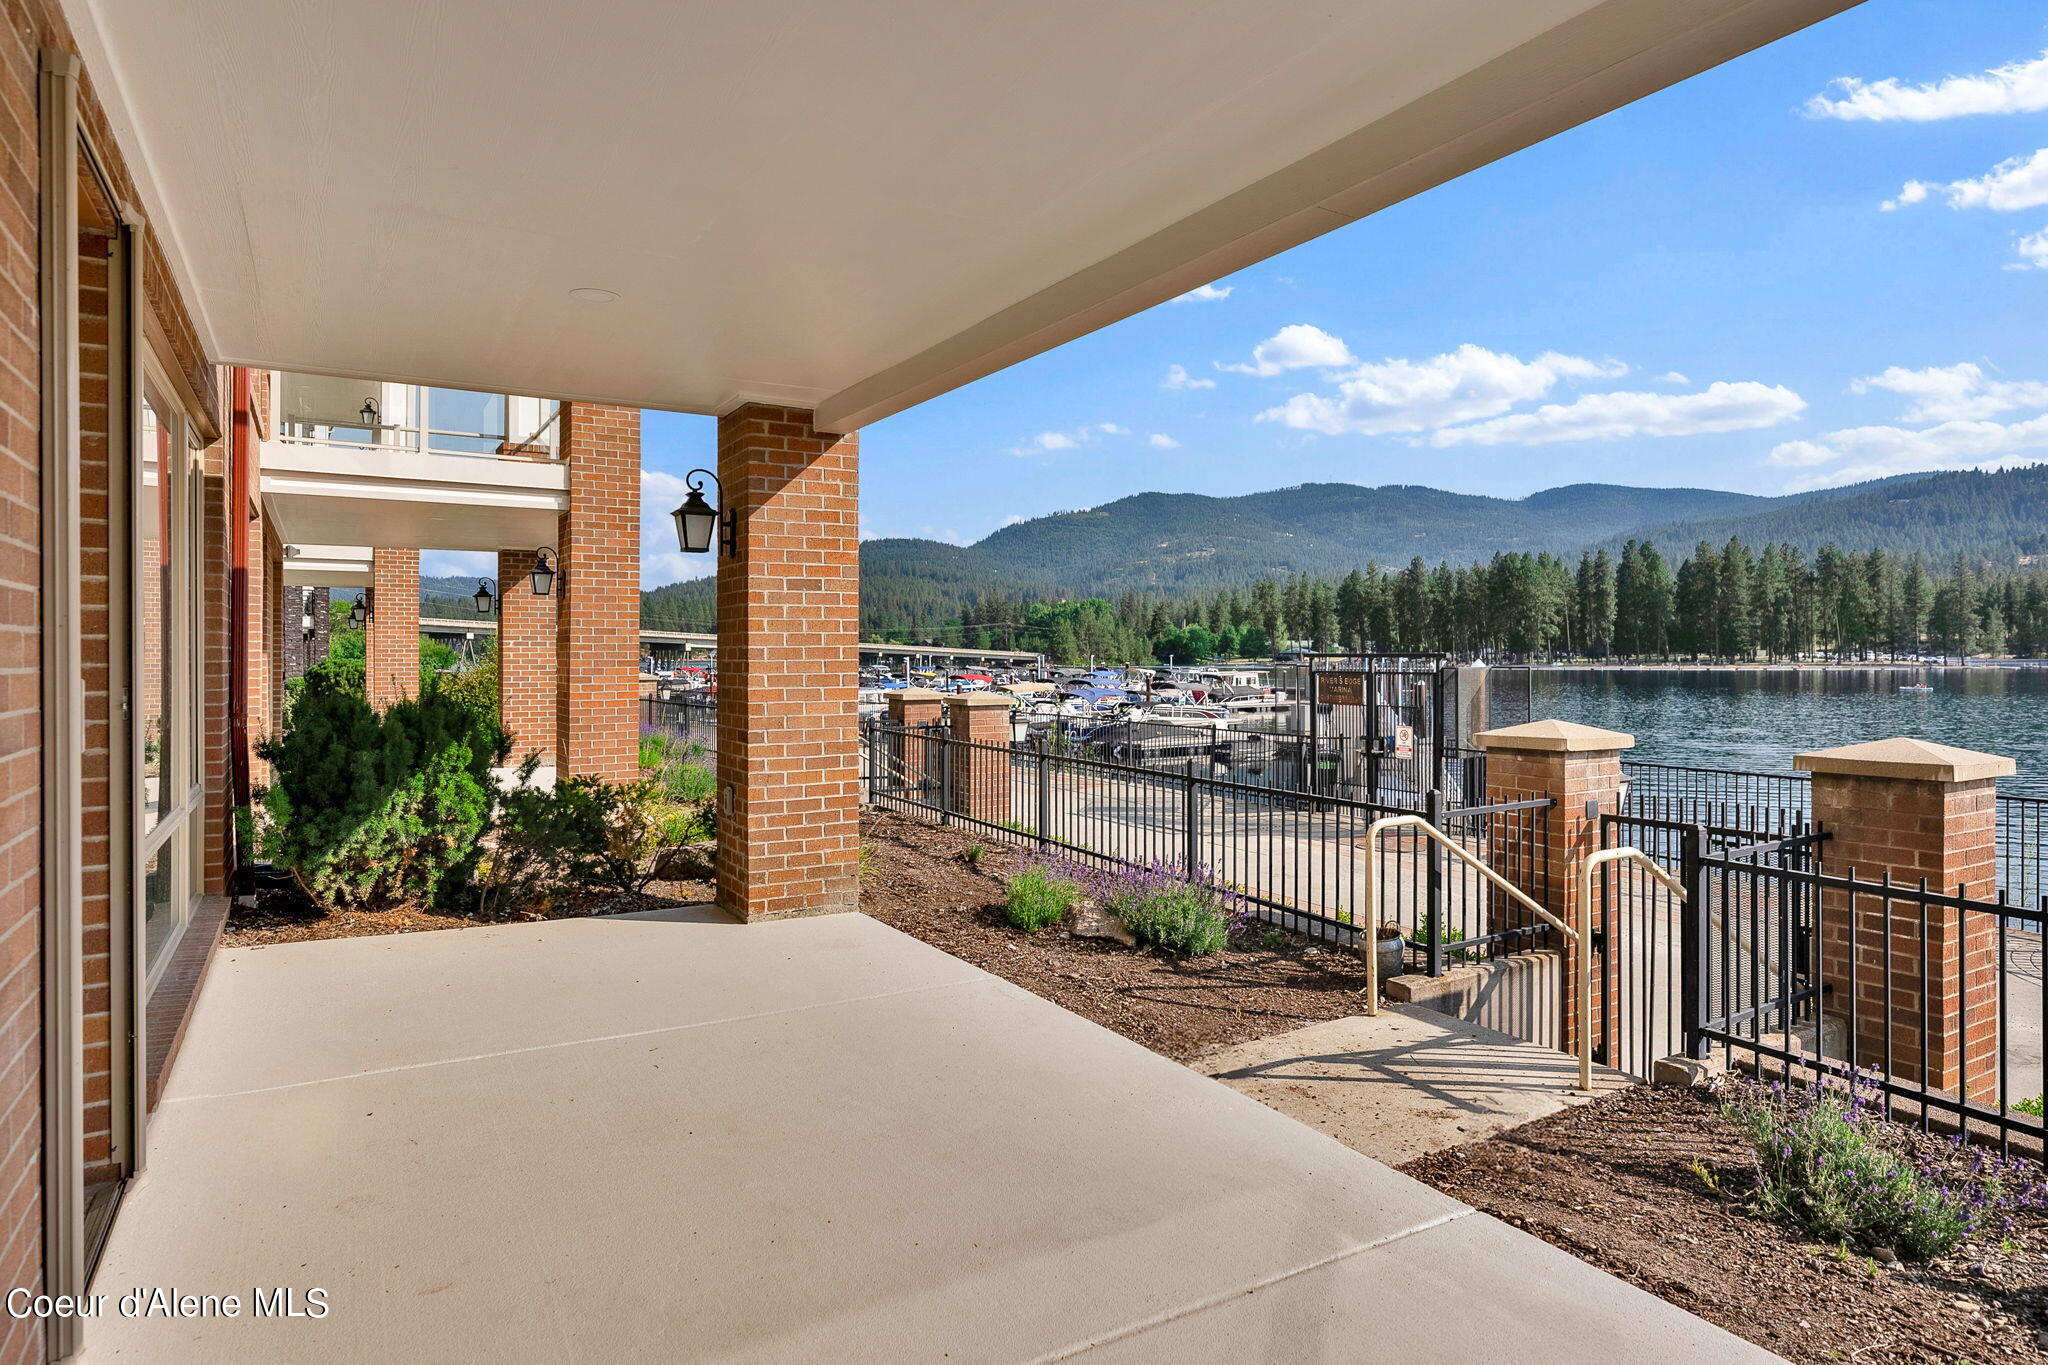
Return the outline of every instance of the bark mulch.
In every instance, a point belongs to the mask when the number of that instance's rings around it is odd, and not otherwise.
[[[253,907],[236,906],[231,912],[219,942],[226,947],[255,946],[336,938],[408,933],[625,913],[709,900],[712,889],[706,883],[655,883],[643,894],[601,894],[580,892],[541,902],[524,902],[514,910],[493,914],[461,914],[419,905],[402,905],[382,909],[323,913],[295,889],[262,891]]]
[[[1795,1362],[1893,1362],[1928,1365],[2043,1359],[2048,1353],[2048,1215],[2021,1213],[2008,1239],[1970,1245],[1944,1261],[1889,1265],[1814,1244],[1791,1228],[1752,1216],[1741,1206],[1754,1170],[1749,1147],[1712,1096],[1702,1091],[1633,1089],[1544,1118],[1479,1143],[1432,1154],[1403,1166],[1404,1172]],[[1911,1133],[1904,1139],[1952,1153],[1951,1144]]]
[[[862,819],[861,907],[864,913],[1176,1060],[1187,1061],[1206,1048],[1240,1042],[1358,1013],[1363,1007],[1364,966],[1355,955],[1274,931],[1238,937],[1228,952],[1195,962],[1181,962],[1154,951],[1136,951],[1105,940],[1076,938],[1060,928],[1029,934],[1010,925],[1003,914],[1004,881],[1025,857],[989,840],[894,814],[870,811]]]

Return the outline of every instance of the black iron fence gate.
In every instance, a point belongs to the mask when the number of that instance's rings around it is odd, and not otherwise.
[[[1807,826],[1763,832],[1625,814],[1601,817],[1603,845],[1639,847],[1678,876],[1687,894],[1675,898],[1639,868],[1623,863],[1607,869],[1597,890],[1596,985],[1605,1063],[1640,1078],[1664,1055],[1719,1059],[1735,1070],[1797,1079],[1825,1075],[1861,1084],[1889,1114],[2011,1145],[2015,1137],[2048,1141],[2039,1099],[2048,1088],[2042,1049],[2048,982],[2042,971],[2043,906],[1967,897],[1827,866],[1827,833]]]

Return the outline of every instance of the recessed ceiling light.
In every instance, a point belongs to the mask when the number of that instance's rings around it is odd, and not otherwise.
[[[616,301],[621,297],[617,292],[597,287],[578,287],[570,290],[568,296],[573,300],[590,303],[607,303]]]

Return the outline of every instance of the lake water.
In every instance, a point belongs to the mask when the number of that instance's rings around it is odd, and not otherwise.
[[[2013,757],[2018,775],[2001,782],[2001,791],[2048,797],[2048,669],[1932,668],[1905,670],[1538,670],[1533,679],[1533,717],[1564,719],[1635,734],[1638,744],[1629,757],[1690,765],[1777,771],[1790,769],[1793,754],[1900,735]],[[1900,682],[1925,682],[1935,689],[1929,693],[1901,692]]]

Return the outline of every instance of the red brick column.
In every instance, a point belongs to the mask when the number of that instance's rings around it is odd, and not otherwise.
[[[719,419],[718,473],[725,505],[738,513],[739,555],[719,562],[717,596],[719,651],[718,753],[719,803],[718,904],[743,921],[858,909],[857,631],[858,611],[858,437],[816,433],[805,410],[748,403]]]
[[[1997,915],[1943,907],[1923,910],[1912,902],[1824,889],[1821,900],[1819,977],[1827,989],[1826,1011],[1846,1021],[1859,1067],[1885,1069],[1895,1078],[1967,1098],[1995,1100],[1998,1039]],[[2016,771],[2012,759],[1910,739],[1894,739],[1798,755],[1794,765],[1812,773],[1813,819],[1830,837],[1822,849],[1826,871],[1864,882],[1892,882],[1971,899],[1995,900],[1997,888],[1995,810],[1997,779]],[[1886,960],[1891,964],[1890,1030],[1887,1040],[1885,982]]]
[[[1635,744],[1634,736],[1569,722],[1547,720],[1479,733],[1474,740],[1486,753],[1487,799],[1490,804],[1550,797],[1556,804],[1535,823],[1540,835],[1535,863],[1505,856],[1505,850],[1526,842],[1516,837],[1529,826],[1526,813],[1494,816],[1487,855],[1496,870],[1560,919],[1580,931],[1582,945],[1586,943],[1588,907],[1580,905],[1580,882],[1585,859],[1600,848],[1599,814],[1618,811],[1621,781],[1620,754]],[[1561,989],[1563,1051],[1578,1051],[1578,959],[1568,951]],[[1608,972],[1607,999],[1593,1001],[1594,1048],[1606,1046],[1606,1022],[1619,1016],[1620,970]],[[1525,908],[1503,895],[1494,901],[1496,925],[1503,928],[1527,924],[1534,918]],[[1594,930],[1604,929],[1609,952],[1620,946],[1615,906],[1602,906]],[[1601,961],[1595,954],[1596,991]]]
[[[637,409],[577,403],[563,405],[560,423],[563,456],[569,467],[569,506],[560,523],[557,623],[557,719],[555,733],[558,766],[563,775],[591,775],[618,782],[639,777],[639,553],[640,415]]]
[[[930,774],[936,782],[937,760],[930,739],[922,735],[896,735],[889,738],[888,756],[896,784],[913,786],[921,785]],[[923,688],[907,688],[890,692],[887,698],[889,724],[900,727],[919,727],[935,724],[940,718],[943,697],[938,692]]]
[[[415,549],[372,549],[373,582],[370,620],[366,627],[366,699],[379,710],[418,691],[420,669],[419,584],[419,552]]]
[[[1011,707],[1009,698],[985,693],[970,693],[947,697],[945,704],[950,741],[968,741],[949,744],[947,811],[975,820],[1000,825],[1011,819]]]
[[[532,592],[530,574],[537,561],[535,550],[499,550],[496,579],[501,593],[496,646],[499,676],[500,720],[511,739],[513,763],[521,762],[529,753],[538,752],[544,765],[554,763],[556,756],[558,645],[557,595],[539,596]]]

